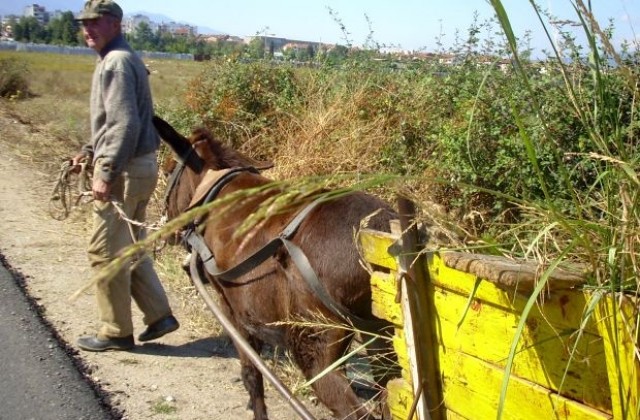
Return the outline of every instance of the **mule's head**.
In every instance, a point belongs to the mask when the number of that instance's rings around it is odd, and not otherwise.
[[[189,138],[184,137],[165,121],[158,117],[154,117],[153,122],[162,140],[169,145],[175,155],[176,159],[163,165],[163,170],[170,174],[165,195],[165,201],[166,215],[169,220],[176,217],[188,208],[196,190],[207,170],[217,170],[240,167],[253,167],[257,169],[267,169],[274,165],[270,162],[262,162],[252,159],[214,139],[210,132],[204,128],[198,128],[194,130]]]

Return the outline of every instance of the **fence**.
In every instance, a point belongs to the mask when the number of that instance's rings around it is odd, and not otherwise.
[[[91,49],[87,47],[69,46],[63,46],[44,44],[25,43],[12,41],[2,41],[0,44],[0,50],[11,51],[48,53],[74,55],[95,55],[95,52]],[[163,59],[186,60],[194,61],[194,54],[182,54],[172,53],[139,51],[138,53],[142,58],[151,59]]]

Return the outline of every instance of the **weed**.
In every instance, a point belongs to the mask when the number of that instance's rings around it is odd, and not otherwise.
[[[0,59],[0,97],[12,99],[21,99],[29,96],[29,74],[30,72],[27,63],[21,60],[10,58]]]
[[[177,412],[177,407],[169,401],[163,399],[155,402],[151,407],[153,414],[161,414],[166,415],[173,414]]]

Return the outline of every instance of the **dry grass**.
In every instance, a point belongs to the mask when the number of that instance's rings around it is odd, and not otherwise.
[[[363,123],[358,116],[360,109],[358,105],[366,96],[366,91],[359,91],[349,98],[337,96],[328,100],[321,94],[308,94],[309,102],[308,111],[285,122],[278,132],[283,134],[286,139],[278,151],[277,178],[284,179],[317,174],[356,173],[371,173],[378,167],[376,160],[369,157],[380,156],[380,150],[385,144],[386,134],[383,119],[378,119]]]

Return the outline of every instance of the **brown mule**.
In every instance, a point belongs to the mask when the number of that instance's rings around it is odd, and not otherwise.
[[[220,304],[236,328],[258,353],[265,342],[287,349],[307,379],[314,378],[344,355],[354,335],[353,331],[345,328],[328,328],[317,323],[319,314],[326,322],[345,324],[344,315],[360,320],[369,320],[368,327],[378,335],[389,329],[390,325],[374,317],[371,312],[371,294],[369,273],[361,266],[354,236],[363,218],[368,218],[368,227],[388,232],[389,221],[397,217],[389,205],[374,196],[359,192],[352,192],[315,205],[298,225],[288,241],[303,253],[330,302],[322,299],[305,278],[304,271],[285,248],[281,247],[263,262],[232,280],[206,273],[208,279],[220,295]],[[217,200],[224,200],[247,189],[255,192],[214,208],[202,223],[202,237],[221,271],[233,268],[282,233],[294,218],[308,203],[296,204],[259,222],[247,230],[243,224],[264,202],[281,192],[267,187],[274,182],[256,171],[248,170],[239,172],[214,192]],[[163,120],[155,118],[154,123],[162,139],[170,145],[182,163],[173,172],[166,198],[168,218],[173,219],[190,207],[198,204],[203,195],[211,195],[208,180],[221,176],[221,170],[244,167],[266,167],[270,165],[254,161],[216,141],[207,130],[197,129],[189,139],[182,136]],[[339,419],[364,419],[372,417],[350,385],[343,368],[336,368],[311,384],[318,399]],[[239,350],[243,382],[248,392],[255,419],[267,419],[262,375]],[[369,353],[382,359],[393,354],[390,339],[377,339],[368,349]],[[391,368],[375,376],[380,385],[385,386]],[[310,321],[302,327],[298,321]]]

